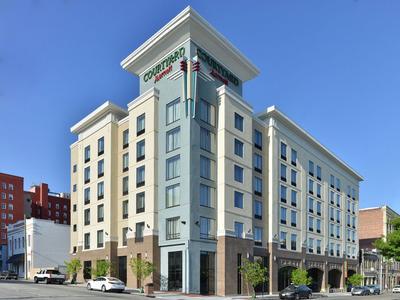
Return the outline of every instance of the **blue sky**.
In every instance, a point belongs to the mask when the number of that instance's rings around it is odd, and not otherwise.
[[[245,85],[244,97],[258,111],[274,104],[365,177],[365,181],[361,185],[361,207],[388,204],[400,211],[400,177],[398,169],[397,151],[400,147],[400,1],[241,1],[55,1],[37,1],[0,0],[0,171],[25,177],[25,186],[43,181],[48,182],[52,191],[69,191],[69,146],[76,138],[70,132],[70,127],[106,100],[110,100],[124,107],[138,95],[138,80],[120,67],[120,61],[188,5],[192,6],[262,70],[258,77]]]

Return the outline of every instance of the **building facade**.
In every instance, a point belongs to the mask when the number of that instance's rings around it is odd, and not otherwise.
[[[291,270],[301,267],[308,269],[314,280],[314,289],[343,288],[348,274],[357,271],[358,241],[358,195],[361,176],[276,108],[272,107],[257,115],[242,95],[243,84],[258,75],[258,69],[193,9],[189,7],[183,11],[120,63],[124,69],[139,77],[141,94],[123,109],[107,101],[70,129],[78,138],[71,146],[71,254],[83,261],[84,269],[80,276],[89,279],[88,269],[100,260],[108,259],[116,266],[115,273],[131,287],[139,287],[144,284],[137,281],[129,267],[130,258],[138,257],[152,261],[158,270],[147,280],[154,282],[157,289],[193,293],[227,295],[247,293],[246,287],[238,267],[247,259],[255,259],[269,268],[270,280],[268,285],[257,287],[257,291],[276,292],[288,284]]]
[[[0,173],[0,220],[0,271],[7,270],[7,240],[8,242],[7,233],[7,227],[8,225],[23,219],[24,214],[23,189],[24,179],[21,177],[3,173]]]
[[[42,268],[61,268],[65,269],[65,261],[69,260],[70,237],[70,225],[59,224],[52,220],[46,220],[31,218],[26,220],[26,226],[24,219],[8,226],[8,269],[17,272],[20,278],[24,278],[33,279],[34,275]],[[27,274],[24,273],[26,268]]]
[[[385,289],[391,289],[396,285],[400,284],[400,263],[394,260],[384,258],[374,246],[374,242],[378,239],[385,237],[394,230],[392,223],[391,225],[392,220],[400,217],[400,215],[389,207],[387,206],[383,206],[381,207],[377,207],[360,209],[359,218],[359,241],[362,258],[361,265],[361,270],[365,284],[378,284]]]

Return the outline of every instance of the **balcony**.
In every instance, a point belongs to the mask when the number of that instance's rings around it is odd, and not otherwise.
[[[206,233],[200,233],[200,238],[203,239],[212,240],[216,240],[216,236],[214,235],[213,235]]]

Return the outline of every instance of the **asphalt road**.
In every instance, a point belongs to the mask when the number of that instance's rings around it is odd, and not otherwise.
[[[85,288],[81,287],[76,287],[65,285],[57,285],[51,284],[47,285],[42,283],[36,284],[32,282],[22,281],[10,281],[0,280],[0,300],[7,299],[7,300],[20,299],[26,300],[31,299],[40,300],[57,299],[80,300],[85,299],[89,300],[94,299],[104,300],[109,299],[128,299],[137,300],[152,299],[146,297],[129,294],[111,293],[103,293],[99,291],[89,291]]]

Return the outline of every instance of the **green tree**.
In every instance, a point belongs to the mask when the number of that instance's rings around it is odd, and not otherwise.
[[[379,239],[374,242],[374,246],[381,252],[384,257],[390,259],[394,259],[398,261],[400,260],[400,218],[395,218],[391,223],[393,226],[394,230],[385,237],[383,237]]]
[[[294,285],[308,285],[312,283],[312,278],[308,276],[308,274],[307,270],[299,268],[300,269],[296,269],[291,272],[291,280]]]
[[[73,284],[77,283],[76,282],[77,273],[82,269],[82,265],[80,260],[76,258],[74,258],[69,262],[65,261],[64,263],[65,263],[67,269],[67,273],[71,276],[72,276],[71,283]]]
[[[250,260],[245,259],[242,265],[239,270],[243,275],[246,282],[252,286],[252,297],[254,300],[256,296],[255,293],[255,287],[260,284],[267,282],[268,278],[268,272],[267,268],[263,267],[260,263],[256,261],[254,262],[248,261]]]
[[[155,269],[154,265],[150,262],[146,260],[142,260],[141,258],[131,258],[130,262],[129,263],[133,274],[134,274],[141,284],[143,284],[143,281],[153,273]],[[141,290],[143,293],[143,287],[142,285]]]
[[[110,261],[108,260],[98,260],[96,263],[96,267],[92,267],[91,271],[91,275],[95,277],[107,276],[110,273],[112,265]]]
[[[347,280],[348,284],[352,286],[358,286],[362,284],[363,280],[363,276],[360,274],[354,274],[347,278]]]

